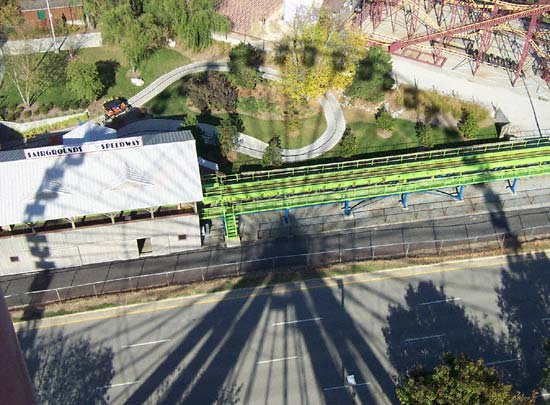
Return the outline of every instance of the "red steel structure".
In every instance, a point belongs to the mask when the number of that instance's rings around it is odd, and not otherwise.
[[[523,39],[523,47],[511,81],[515,84],[521,73],[527,59],[532,52],[535,56],[541,76],[550,84],[550,51],[549,53],[550,31],[542,29],[540,23],[542,14],[550,15],[550,0],[541,0],[535,4],[523,4],[506,2],[501,0],[476,1],[469,0],[362,0],[362,9],[360,15],[356,20],[362,26],[368,18],[375,32],[384,18],[390,18],[392,30],[395,34],[395,22],[397,13],[404,13],[406,38],[390,41],[386,39],[372,41],[379,44],[383,42],[391,53],[396,53],[414,50],[419,53],[426,53],[418,50],[418,46],[424,50],[428,44],[433,55],[433,64],[441,66],[445,59],[441,55],[448,43],[454,39],[478,39],[478,48],[473,58],[475,62],[473,69],[474,76],[491,45],[494,31],[502,31],[514,34]],[[522,27],[525,19],[529,19],[527,28],[515,28],[507,23],[513,22]],[[420,28],[424,29],[428,32],[419,34]],[[435,15],[434,20],[429,15]]]

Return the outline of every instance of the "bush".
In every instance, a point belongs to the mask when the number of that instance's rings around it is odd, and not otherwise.
[[[340,142],[340,153],[342,157],[347,158],[356,155],[358,151],[358,147],[357,140],[354,134],[352,133],[350,128],[346,128],[342,138]]]
[[[31,117],[32,115],[32,110],[26,110],[22,112],[22,117],[25,119],[27,119]]]
[[[375,119],[376,119],[377,126],[386,131],[391,131],[393,128],[395,121],[390,112],[388,112],[385,108],[381,108],[376,115]]]
[[[422,121],[417,121],[415,128],[416,133],[419,143],[421,146],[430,148],[433,147],[435,142],[433,132],[431,125],[423,123]]]
[[[283,162],[282,158],[281,149],[281,141],[280,137],[276,136],[269,141],[268,145],[264,151],[262,158],[262,166],[267,167],[276,167],[281,166]]]
[[[38,109],[38,111],[39,113],[44,115],[48,114],[48,113],[50,109],[49,109],[47,104],[41,104]]]
[[[263,63],[265,57],[263,52],[248,44],[241,43],[232,49],[229,56],[229,70],[230,68],[229,77],[235,86],[253,89],[261,79],[261,75],[258,69]]]
[[[235,121],[231,117],[222,120],[220,125],[216,129],[219,147],[220,147],[220,152],[224,157],[228,156],[230,152],[234,151],[238,147],[239,137],[239,127]]]
[[[201,113],[209,114],[214,110],[232,113],[236,111],[238,99],[238,93],[237,89],[225,75],[217,72],[207,72],[207,73],[194,76],[186,82],[186,89],[189,99],[194,106],[200,109]]]
[[[465,110],[463,114],[462,120],[459,122],[458,127],[459,132],[467,139],[474,139],[479,130],[479,123],[475,117],[472,113]]]

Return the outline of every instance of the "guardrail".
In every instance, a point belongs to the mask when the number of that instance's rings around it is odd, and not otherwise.
[[[5,298],[10,308],[32,305],[40,305],[57,302],[61,303],[71,299],[157,287],[206,281],[224,277],[239,276],[256,272],[287,272],[299,270],[311,271],[325,266],[341,263],[382,259],[392,259],[435,256],[440,257],[453,254],[468,253],[489,249],[498,249],[517,248],[522,243],[550,237],[550,225],[532,227],[513,232],[495,233],[466,238],[432,240],[350,247],[341,246],[340,241],[341,235],[337,235],[339,249],[291,255],[277,256],[176,270],[178,261],[177,259],[174,270],[145,275],[127,277],[19,294],[6,295]]]

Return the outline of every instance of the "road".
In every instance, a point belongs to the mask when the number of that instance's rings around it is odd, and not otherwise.
[[[32,375],[39,387],[41,403],[67,397],[66,403],[91,403],[106,398],[113,404],[209,404],[224,397],[221,403],[252,404],[350,404],[351,394],[344,381],[347,375],[354,375],[358,385],[356,403],[396,403],[394,379],[415,364],[434,365],[444,352],[466,353],[493,366],[518,388],[533,389],[542,372],[542,341],[550,336],[550,276],[547,254],[534,255],[512,256],[451,263],[292,284],[265,289],[252,289],[185,298],[131,307],[122,312],[113,309],[18,326],[20,341]]]

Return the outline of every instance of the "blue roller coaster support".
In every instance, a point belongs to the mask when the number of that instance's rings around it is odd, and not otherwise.
[[[401,201],[402,203],[403,209],[408,209],[407,201],[408,195],[408,193],[402,193],[402,197]]]
[[[284,218],[285,224],[288,224],[289,222],[289,211],[290,211],[289,209],[285,209],[285,214]]]
[[[344,204],[345,204],[344,207],[344,213],[347,217],[348,216],[351,214],[350,204],[349,206],[349,200],[346,200]]]
[[[456,198],[459,201],[463,201],[463,194],[465,186],[464,185],[460,185],[458,188],[458,190]]]
[[[514,178],[511,185],[510,184],[510,189],[512,193],[512,194],[516,194],[516,187],[518,182],[518,178]]]

